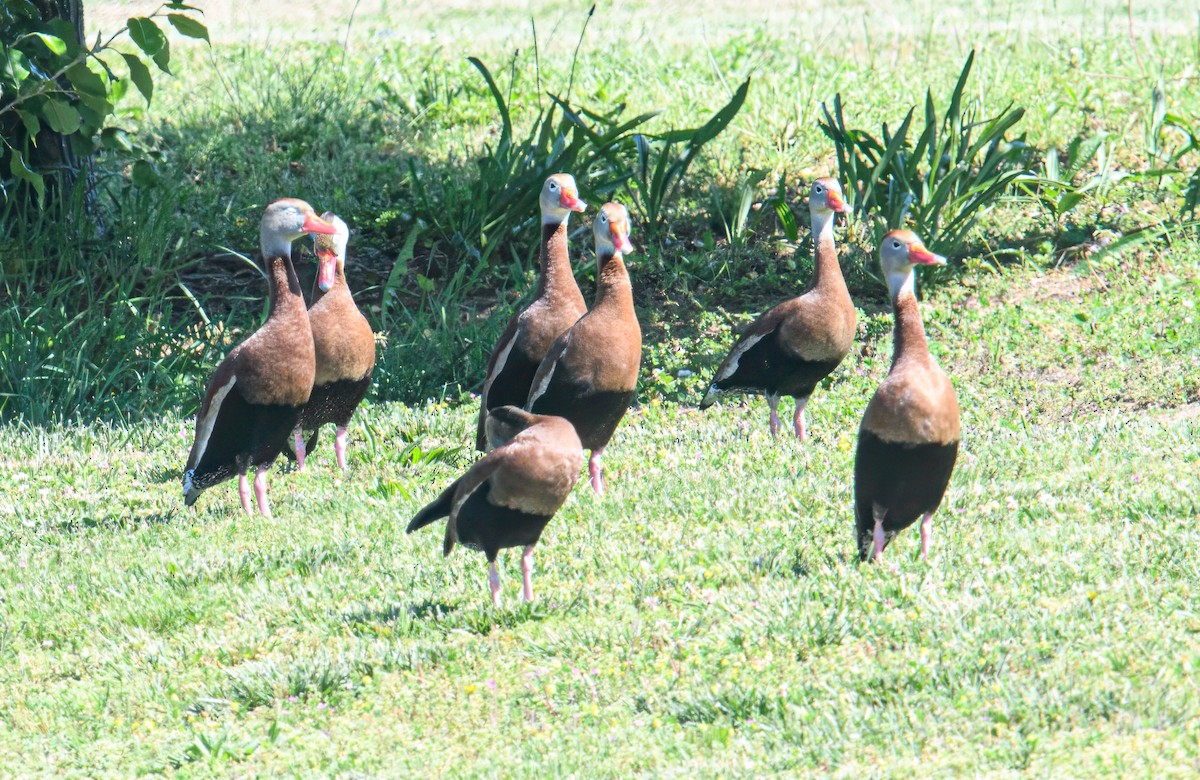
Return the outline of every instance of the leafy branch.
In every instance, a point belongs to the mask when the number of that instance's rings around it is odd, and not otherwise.
[[[46,130],[62,138],[77,155],[90,156],[99,146],[126,152],[135,151],[125,132],[108,124],[131,81],[149,104],[153,97],[153,76],[144,58],[150,59],[162,72],[170,74],[170,44],[159,23],[163,20],[184,36],[209,41],[208,28],[187,12],[202,13],[199,9],[181,2],[166,2],[148,16],[133,17],[109,38],[87,47],[79,38],[74,27],[64,19],[45,19],[37,6],[27,0],[1,0],[0,11],[0,171],[7,170],[11,178],[0,177],[0,190],[7,200],[16,186],[22,182],[35,190],[40,204],[45,198],[47,167],[34,153]],[[125,34],[139,48],[141,55],[117,51],[114,46]],[[120,57],[128,77],[122,79],[105,57],[113,53]]]

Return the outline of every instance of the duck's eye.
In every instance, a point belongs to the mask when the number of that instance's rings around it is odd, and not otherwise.
[[[821,193],[825,190],[820,185],[816,185],[814,189],[815,189],[815,192],[820,193]]]
[[[608,220],[607,216],[602,214],[601,216],[600,214],[600,221],[605,223],[609,221]]]
[[[551,181],[548,186],[551,191],[555,191],[559,188],[557,183],[553,181]]]
[[[901,246],[900,242],[894,240],[893,243],[893,248],[898,249],[901,247]]]

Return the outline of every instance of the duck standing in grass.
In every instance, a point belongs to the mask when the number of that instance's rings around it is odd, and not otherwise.
[[[533,600],[532,565],[534,548],[549,520],[563,504],[576,483],[583,459],[581,442],[572,425],[563,418],[531,414],[511,405],[493,409],[484,423],[490,451],[413,518],[405,530],[409,533],[448,516],[442,553],[448,556],[457,542],[483,551],[487,557],[493,606],[500,606],[500,585],[496,559],[500,548],[524,546],[521,562],[524,600]]]
[[[857,542],[861,561],[879,561],[892,538],[920,518],[921,559],[927,559],[931,536],[932,516],[942,501],[956,461],[960,435],[960,418],[956,394],[949,380],[930,354],[914,290],[914,265],[945,264],[945,259],[929,251],[915,234],[907,230],[893,230],[884,236],[879,255],[895,313],[893,357],[889,373],[870,401],[861,421],[855,463],[855,507]]]
[[[355,410],[369,389],[376,356],[374,334],[367,320],[355,304],[345,278],[345,260],[349,234],[347,224],[335,214],[326,211],[321,218],[334,226],[336,231],[331,235],[316,235],[315,247],[319,265],[312,303],[308,313],[313,335],[316,364],[315,379],[311,395],[301,414],[291,442],[299,470],[304,470],[305,453],[313,450],[321,426],[332,422],[336,427],[334,446],[338,468],[345,469],[348,426]]]
[[[590,450],[589,471],[592,487],[597,494],[604,492],[600,458],[635,395],[642,350],[641,333],[634,306],[631,284],[623,259],[623,253],[631,252],[629,217],[624,205],[609,202],[602,207],[593,225],[598,270],[596,295],[593,307],[553,343],[535,375],[526,408],[537,414],[562,416],[573,424],[584,447]]]
[[[256,468],[254,486],[259,512],[270,517],[265,473],[288,439],[311,392],[316,368],[312,330],[290,254],[292,241],[307,233],[332,235],[336,228],[316,215],[312,207],[303,201],[289,198],[275,201],[265,210],[260,227],[260,247],[269,285],[270,305],[266,323],[229,353],[214,373],[197,416],[194,441],[184,470],[183,485],[185,504],[191,507],[204,490],[238,474],[240,499],[245,512],[252,513],[247,472]]]
[[[535,373],[554,340],[578,320],[586,311],[586,306],[573,274],[568,251],[568,223],[571,212],[583,212],[587,205],[578,198],[576,183],[572,176],[561,173],[547,177],[541,193],[542,236],[540,248],[540,276],[534,300],[511,320],[494,348],[488,363],[478,420],[476,446],[481,452],[487,449],[485,423],[490,410],[505,405],[523,406],[526,402]]]
[[[795,397],[793,426],[796,437],[802,441],[806,438],[804,409],[817,384],[836,369],[851,348],[856,327],[856,312],[839,266],[834,239],[834,214],[848,211],[839,183],[833,177],[814,180],[810,188],[809,205],[815,249],[814,275],[808,290],[800,296],[777,305],[750,324],[717,369],[714,379],[700,405],[702,410],[712,405],[723,392],[738,391],[765,395],[770,408],[770,428],[772,436],[777,436],[781,426],[778,409],[782,395]]]

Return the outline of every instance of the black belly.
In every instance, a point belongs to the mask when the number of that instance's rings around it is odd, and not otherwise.
[[[594,391],[589,384],[576,382],[563,378],[561,373],[556,370],[546,391],[535,402],[528,411],[538,414],[561,416],[572,423],[585,449],[596,450],[606,446],[635,396],[635,390],[623,391]]]
[[[258,467],[270,465],[280,453],[296,424],[301,411],[300,407],[285,405],[263,405],[248,403],[236,389],[227,395],[220,407],[214,427],[203,455],[193,474],[193,484],[200,489],[205,489],[232,477]]]
[[[494,561],[500,549],[512,547],[523,547],[537,543],[552,515],[531,514],[514,509],[493,505],[487,500],[490,493],[490,483],[485,483],[475,491],[459,509],[456,520],[456,530],[459,543],[483,551],[489,561]]]
[[[524,408],[540,361],[531,361],[514,347],[507,359],[503,368],[496,377],[487,392],[486,407],[488,411],[504,405],[509,405]]]
[[[365,396],[370,386],[371,371],[359,380],[339,380],[329,383],[314,386],[309,401],[301,414],[300,425],[305,430],[314,430],[322,425],[332,423],[339,426],[348,425],[356,408]]]
[[[883,521],[883,529],[888,538],[916,522],[922,515],[934,512],[941,503],[955,465],[959,443],[914,445],[887,442],[868,430],[860,430],[855,465],[855,513],[860,556],[865,560],[869,553],[874,531],[873,505],[877,504],[887,509]]]
[[[717,383],[720,390],[759,393],[769,396],[792,396],[796,398],[807,398],[812,394],[818,383],[837,368],[842,360],[822,361],[809,361],[800,359],[783,350],[776,337],[772,336],[762,340],[744,353],[738,362],[738,369],[733,375]]]

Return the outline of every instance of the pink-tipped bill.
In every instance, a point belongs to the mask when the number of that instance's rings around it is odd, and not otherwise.
[[[610,228],[611,238],[616,251],[625,254],[633,252],[633,247],[626,232],[619,226],[615,224]]]
[[[575,212],[582,212],[586,210],[588,204],[578,198],[577,193],[564,187],[561,191],[560,198],[560,206]]]
[[[826,192],[826,200],[828,205],[831,210],[837,213],[845,213],[849,211],[849,207],[839,194],[831,189]]]
[[[306,219],[301,229],[308,233],[312,233],[328,235],[334,235],[337,231],[335,226],[317,216],[316,214],[311,212],[306,215]]]
[[[317,281],[319,289],[323,292],[327,292],[332,288],[335,278],[337,262],[337,256],[334,252],[326,250],[322,250],[318,252],[318,277]]]
[[[913,264],[934,265],[946,265],[946,258],[929,251],[922,243],[918,242],[909,246],[909,259]]]

